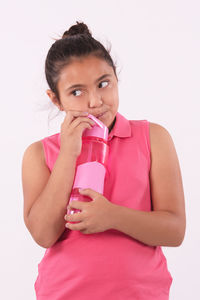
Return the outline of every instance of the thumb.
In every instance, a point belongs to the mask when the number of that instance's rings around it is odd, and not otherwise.
[[[89,188],[85,189],[83,189],[79,188],[80,195],[81,194],[83,194],[88,196],[92,198],[93,199],[99,194],[95,191]]]

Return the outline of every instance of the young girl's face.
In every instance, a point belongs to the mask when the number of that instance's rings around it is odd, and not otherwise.
[[[118,94],[118,82],[112,67],[104,60],[93,56],[89,56],[84,58],[73,58],[70,64],[63,68],[60,75],[57,87],[59,92],[61,105],[55,99],[51,90],[47,90],[47,93],[55,105],[60,109],[66,112],[70,110],[83,111],[87,112],[99,118],[110,130],[114,122],[115,116],[118,110],[119,103]],[[102,113],[106,113],[98,117]],[[72,86],[76,85],[76,87]]]

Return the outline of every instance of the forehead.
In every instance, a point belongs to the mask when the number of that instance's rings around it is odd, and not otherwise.
[[[68,84],[85,83],[83,82],[89,81],[94,82],[94,78],[95,79],[106,73],[114,74],[113,69],[104,59],[97,58],[93,56],[89,56],[91,57],[81,58],[73,58],[70,63],[66,67],[65,66],[61,72],[59,80],[59,85]]]

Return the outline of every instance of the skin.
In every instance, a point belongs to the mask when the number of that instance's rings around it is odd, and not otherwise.
[[[89,234],[104,231],[112,228],[120,231],[150,246],[180,246],[185,236],[186,221],[184,195],[181,172],[175,147],[172,139],[168,131],[162,126],[158,124],[150,122],[151,167],[149,175],[151,190],[151,198],[153,206],[153,211],[141,211],[122,206],[112,203],[101,194],[91,189],[84,189],[82,193],[90,197],[93,201],[86,202],[80,201],[71,201],[67,208],[74,208],[82,211],[78,213],[65,215],[66,225],[70,230],[78,230],[85,234]],[[53,102],[62,110],[68,111],[73,110],[86,111],[94,115],[98,114],[105,110],[108,110],[107,114],[100,120],[111,130],[119,105],[118,94],[117,79],[112,68],[104,61],[91,56],[83,59],[74,59],[62,72],[58,83],[58,87],[60,95],[61,105],[49,89],[47,93]],[[73,96],[63,90],[76,83],[81,83],[85,85],[85,89],[79,87],[76,93],[81,96]],[[95,80],[105,73],[110,73],[111,77],[101,81],[110,80],[110,84],[100,88],[100,83],[95,83]],[[76,225],[70,222],[78,222]]]
[[[49,88],[46,92],[54,104],[61,110],[66,112],[70,110],[84,111],[95,116],[105,111],[107,111],[105,115],[99,118],[109,129],[109,133],[114,126],[116,113],[117,113],[119,104],[118,87],[118,80],[112,67],[104,60],[91,55],[83,58],[72,58],[71,63],[62,69],[57,86],[60,97],[60,103],[53,92]],[[65,90],[75,84],[81,84],[85,87],[77,87],[67,91]],[[97,82],[95,82],[98,78],[105,74],[111,74]]]
[[[142,211],[119,205],[111,202],[102,195],[91,189],[84,189],[83,194],[89,196],[93,201],[86,202],[80,201],[71,201],[67,207],[81,210],[81,212],[71,215],[65,215],[65,220],[69,222],[66,225],[70,230],[80,230],[82,233],[87,234],[104,231],[108,229],[115,229],[124,233],[150,246],[179,246],[183,241],[186,228],[186,219],[184,193],[180,166],[174,144],[170,134],[164,127],[158,124],[150,122],[151,165],[149,175],[151,194],[151,199],[153,206],[153,211]],[[70,222],[80,222],[76,224],[71,224]]]

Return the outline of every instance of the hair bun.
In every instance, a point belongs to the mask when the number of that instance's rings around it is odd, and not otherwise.
[[[91,33],[88,28],[86,24],[82,22],[77,22],[79,21],[75,22],[78,24],[71,26],[69,30],[65,31],[62,37],[62,39],[67,37],[79,34],[86,34],[91,36]]]

